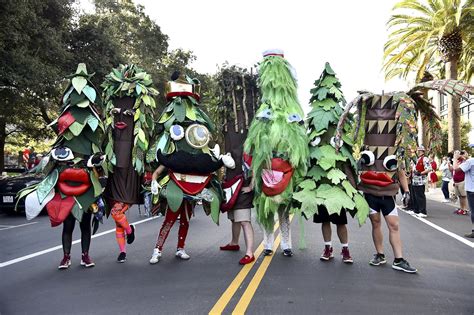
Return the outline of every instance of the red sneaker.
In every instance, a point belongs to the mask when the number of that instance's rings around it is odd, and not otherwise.
[[[341,253],[343,262],[346,263],[350,264],[353,263],[353,260],[350,254],[348,247],[343,247]]]
[[[325,245],[325,247],[321,256],[320,255],[320,260],[327,261],[328,261],[334,257],[333,254],[333,248],[331,246],[327,245]]]
[[[250,263],[254,261],[255,261],[255,257],[253,256],[251,257],[247,255],[245,255],[241,260],[240,258],[239,264],[241,265],[245,265]]]
[[[71,264],[71,259],[70,254],[64,254],[63,259],[61,261],[59,267],[58,265],[58,269],[68,269]]]
[[[227,251],[238,251],[240,250],[240,246],[238,245],[232,245],[228,244],[224,246],[222,246],[221,245],[220,250]]]
[[[94,267],[95,265],[95,264],[90,257],[87,252],[83,253],[82,254],[81,265],[86,267],[87,268]]]

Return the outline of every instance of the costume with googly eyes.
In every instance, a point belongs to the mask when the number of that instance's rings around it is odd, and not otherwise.
[[[152,98],[159,93],[152,86],[153,82],[149,74],[135,65],[121,65],[106,76],[106,80],[102,83],[105,107],[104,112],[107,137],[107,142],[105,151],[108,159],[108,168],[109,172],[105,195],[109,204],[111,214],[116,224],[116,238],[120,251],[119,261],[124,263],[126,252],[126,243],[131,244],[135,238],[133,226],[129,224],[125,213],[131,205],[141,203],[140,195],[142,178],[145,171],[145,157],[154,129],[153,115],[156,101]]]
[[[88,254],[91,237],[91,217],[94,212],[94,233],[97,229],[99,221],[102,217],[104,209],[101,197],[102,187],[99,181],[99,174],[97,169],[105,159],[101,151],[101,146],[104,136],[104,127],[97,106],[101,106],[102,102],[98,92],[90,80],[92,76],[87,73],[86,65],[81,63],[77,68],[76,72],[70,76],[70,82],[64,93],[61,106],[62,110],[60,115],[51,125],[58,135],[51,151],[40,163],[39,168],[46,176],[40,183],[28,187],[19,193],[19,198],[26,196],[25,204],[27,219],[31,220],[35,217],[46,207],[52,226],[57,226],[63,223],[63,231],[62,238],[64,257],[59,268],[64,269],[68,268],[71,262],[70,253],[72,242],[72,234],[76,220],[80,222],[83,259],[81,263],[87,267],[94,265]]]
[[[285,58],[281,50],[270,50],[263,53],[263,59],[259,65],[259,78],[258,83],[261,95],[261,105],[252,121],[244,147],[245,152],[252,156],[252,163],[251,167],[255,182],[255,192],[254,205],[256,209],[258,222],[263,226],[265,233],[264,246],[269,253],[273,247],[273,236],[274,216],[278,214],[282,239],[281,247],[285,255],[291,256],[291,240],[289,216],[291,209],[291,198],[295,187],[307,171],[307,164],[309,153],[307,144],[308,140],[303,118],[304,114],[297,97],[297,84],[293,69]]]
[[[217,225],[219,221],[219,207],[224,196],[219,181],[214,173],[224,165],[232,168],[236,166],[230,154],[221,154],[219,144],[212,145],[212,134],[215,130],[214,124],[201,108],[200,101],[200,84],[198,80],[176,71],[172,74],[171,79],[166,85],[166,98],[168,102],[157,123],[157,136],[147,156],[147,160],[151,163],[159,164],[153,176],[152,191],[155,195],[153,202],[160,204],[161,211],[165,213],[165,219],[159,233],[150,263],[158,263],[164,243],[175,221],[180,217],[180,225],[178,233],[177,256],[183,259],[189,259],[189,255],[185,253],[184,248],[189,225],[189,220],[192,215],[195,203],[201,200],[205,211]]]

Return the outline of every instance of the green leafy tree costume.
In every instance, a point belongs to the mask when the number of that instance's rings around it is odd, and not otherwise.
[[[309,218],[318,212],[319,207],[325,207],[330,215],[335,213],[339,214],[342,208],[348,210],[352,216],[356,214],[359,224],[363,224],[368,215],[369,208],[364,198],[355,188],[356,184],[355,180],[356,164],[352,154],[353,141],[348,134],[351,129],[352,120],[348,118],[342,129],[342,141],[338,150],[335,149],[335,137],[337,124],[343,112],[344,98],[340,89],[341,85],[330,65],[326,63],[325,68],[319,79],[315,81],[315,88],[311,89],[312,96],[310,100],[311,108],[307,122],[308,126],[310,159],[310,168],[304,180],[298,186],[298,192],[293,195],[294,199],[301,203],[301,210],[305,217]]]

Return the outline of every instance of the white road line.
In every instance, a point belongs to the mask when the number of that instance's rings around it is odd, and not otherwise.
[[[28,223],[19,225],[14,226],[16,225],[0,225],[0,231],[5,230],[12,229],[16,228],[30,225],[38,223],[39,222],[32,222]]]
[[[462,237],[439,226],[423,218],[420,218],[416,216],[412,215],[412,217],[419,220],[428,225],[445,234],[452,237],[461,242],[467,245],[472,248],[474,248],[474,242],[469,241]],[[406,213],[406,211],[405,210],[401,210],[403,211]],[[410,214],[407,213],[409,216]]]
[[[62,245],[58,245],[58,246],[53,247],[37,252],[21,257],[1,263],[0,264],[0,268],[2,268],[16,263],[36,257],[56,250],[62,249]],[[93,235],[92,238],[96,238],[110,233],[115,232],[115,228]],[[152,217],[146,219],[131,223],[130,224],[138,225],[139,224],[144,223],[151,220],[157,219],[159,217]],[[72,245],[79,243],[80,243],[81,239],[79,239],[72,242]]]

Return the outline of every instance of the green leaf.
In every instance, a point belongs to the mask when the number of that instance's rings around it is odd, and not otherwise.
[[[147,95],[143,95],[142,98],[143,102],[147,105],[150,105],[151,103],[150,97]]]
[[[344,180],[343,182],[342,180],[342,185],[348,195],[351,197],[355,194],[357,193],[357,191],[348,180]]]
[[[313,95],[319,100],[322,100],[326,98],[328,91],[328,89],[324,87],[321,87],[320,89],[319,87]]]
[[[186,117],[193,121],[196,121],[197,118],[196,115],[194,108],[192,104],[188,102],[186,102]]]
[[[146,141],[146,136],[143,130],[144,129],[139,128],[138,131],[138,139],[144,143],[148,141]]]
[[[311,113],[307,116],[310,120],[310,124],[312,124],[317,132],[324,130],[327,130],[330,122],[336,123],[338,121],[332,112],[333,111],[327,111],[320,107],[317,107],[315,110],[311,111]]]
[[[36,192],[38,197],[39,202],[42,203],[47,196],[54,187],[56,185],[59,175],[58,169],[56,168],[49,174],[38,184]]]
[[[348,134],[343,134],[342,136],[342,140],[347,144],[351,146],[355,145],[354,144],[351,138]]]
[[[328,172],[327,177],[332,183],[336,185],[340,183],[341,181],[342,180],[347,178],[345,174],[345,173],[338,169],[333,169]]]
[[[76,121],[70,125],[68,129],[70,130],[73,135],[77,137],[81,133],[85,126],[85,125],[80,123]]]
[[[77,201],[76,201],[71,211],[71,212],[77,221],[78,220],[80,222],[82,221],[82,217],[84,213],[84,212],[81,208]]]
[[[183,200],[184,195],[182,190],[178,187],[174,181],[170,180],[166,186],[166,196],[168,204],[170,208],[173,212],[177,212],[180,207]]]
[[[329,215],[335,213],[339,214],[342,208],[349,209],[354,209],[355,204],[349,196],[343,190],[338,187],[333,187],[324,191],[317,190],[317,197],[324,199],[324,204],[328,211]]]
[[[321,86],[332,87],[336,82],[337,84],[338,80],[335,76],[329,75],[330,76],[326,76],[321,83]]]
[[[85,86],[82,92],[83,92],[92,103],[95,103],[96,97],[97,97],[96,92],[94,88],[88,85],[86,86]]]
[[[338,104],[335,100],[334,100],[331,98],[327,98],[323,100],[317,100],[312,103],[311,106],[315,107],[319,107],[325,110],[325,111],[329,111],[339,105]]]
[[[218,225],[219,225],[220,205],[220,200],[219,200],[217,192],[214,191],[214,189],[209,189],[213,196],[212,200],[210,204],[211,208],[211,213],[210,215],[214,223],[215,223]]]
[[[87,211],[91,205],[96,199],[96,198],[94,195],[94,189],[95,188],[91,187],[83,194],[78,196],[75,196],[76,202],[79,203],[83,211]]]
[[[185,120],[186,114],[186,107],[181,103],[176,103],[174,107],[174,114],[178,122],[182,122]]]
[[[100,183],[99,179],[96,174],[92,171],[90,172],[89,172],[92,185],[93,185],[94,191],[94,196],[97,197],[101,195],[102,191],[102,187]]]
[[[318,165],[313,165],[309,171],[308,170],[307,176],[312,178],[315,182],[318,182],[321,178],[325,177],[327,173]]]
[[[316,188],[316,185],[314,181],[309,179],[307,179],[303,181],[298,185],[301,189],[304,189],[311,190]]]
[[[369,214],[370,209],[368,204],[364,197],[357,193],[354,197],[355,207],[357,209],[357,213],[356,216],[360,225],[364,225],[365,221]]]
[[[78,94],[82,94],[81,93],[83,89],[87,84],[87,79],[81,76],[77,76],[72,79],[72,84],[75,89],[76,90]]]
[[[331,75],[335,75],[335,73],[328,62],[326,62],[325,65],[325,70],[327,74]]]
[[[94,117],[95,116],[90,115],[87,120],[87,123],[90,127],[93,132],[95,132],[95,131],[99,125],[99,120]]]
[[[317,205],[323,204],[324,200],[325,199],[319,198],[318,199],[316,192],[311,190],[304,189],[304,190],[297,192],[293,194],[293,198],[301,203],[301,211],[307,216],[305,217],[309,217],[315,214],[317,209]]]
[[[310,133],[309,138],[310,140],[314,140],[314,138],[323,134],[326,132],[326,129],[325,129],[318,131],[314,130]]]
[[[81,108],[85,108],[89,106],[90,102],[89,100],[85,99],[83,100],[76,105],[77,107]]]
[[[339,88],[335,86],[334,86],[329,89],[329,91],[330,93],[334,95],[334,96],[337,100],[341,100],[343,98],[343,94]]]
[[[140,95],[142,92],[142,86],[140,84],[136,84],[135,88],[137,95]]]

